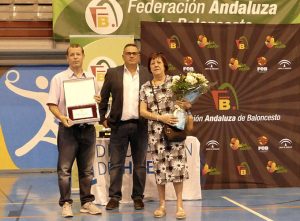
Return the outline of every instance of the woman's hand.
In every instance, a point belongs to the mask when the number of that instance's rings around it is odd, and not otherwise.
[[[192,108],[192,104],[189,102],[185,100],[176,100],[176,102],[175,103],[181,108],[185,110],[190,110]]]
[[[172,126],[176,124],[178,121],[177,117],[173,116],[175,115],[169,114],[163,114],[165,115],[161,115],[159,119],[160,121],[166,124],[168,124]]]

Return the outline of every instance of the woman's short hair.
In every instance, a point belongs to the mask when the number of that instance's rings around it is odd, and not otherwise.
[[[150,73],[151,71],[150,65],[152,60],[157,58],[161,58],[162,61],[164,65],[165,71],[168,71],[168,63],[166,58],[162,52],[156,52],[152,53],[149,57],[148,62],[148,69]]]

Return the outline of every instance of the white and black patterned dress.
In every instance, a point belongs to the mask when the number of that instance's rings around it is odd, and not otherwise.
[[[152,120],[148,120],[148,145],[152,155],[153,162],[156,181],[159,184],[165,184],[168,182],[181,182],[186,179],[188,179],[188,168],[186,158],[185,145],[184,141],[182,142],[175,142],[167,143],[163,136],[162,131],[163,123],[158,121]],[[171,83],[172,78],[167,75],[165,83],[159,86],[155,86],[153,87],[159,107],[159,114],[169,114],[173,113],[174,109],[174,102],[172,98],[173,94],[170,89]],[[158,109],[154,99],[150,81],[148,81],[141,87],[140,94],[140,99],[146,103],[148,111],[154,113],[158,113]]]

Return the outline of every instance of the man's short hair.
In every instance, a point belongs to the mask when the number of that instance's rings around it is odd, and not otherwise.
[[[66,51],[66,55],[68,55],[69,49],[70,48],[81,48],[82,54],[84,54],[84,50],[82,46],[79,44],[70,44]]]
[[[131,46],[134,47],[135,47],[139,50],[138,46],[134,43],[129,43],[125,45],[123,49],[124,52],[126,48]]]

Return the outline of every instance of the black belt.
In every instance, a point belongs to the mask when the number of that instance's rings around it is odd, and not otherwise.
[[[79,124],[75,124],[71,126],[73,127],[78,128],[87,128],[85,127],[91,126],[91,124],[83,123]],[[63,125],[60,121],[59,124],[63,126]]]
[[[121,119],[120,124],[134,123],[137,124],[138,123],[138,119],[131,119],[123,121]]]
[[[80,123],[82,124],[77,124],[73,125],[73,126],[81,128],[84,128],[90,125],[86,123]]]
[[[79,124],[75,124],[71,127],[81,128],[80,129],[89,127],[94,126],[93,124],[83,123]]]

